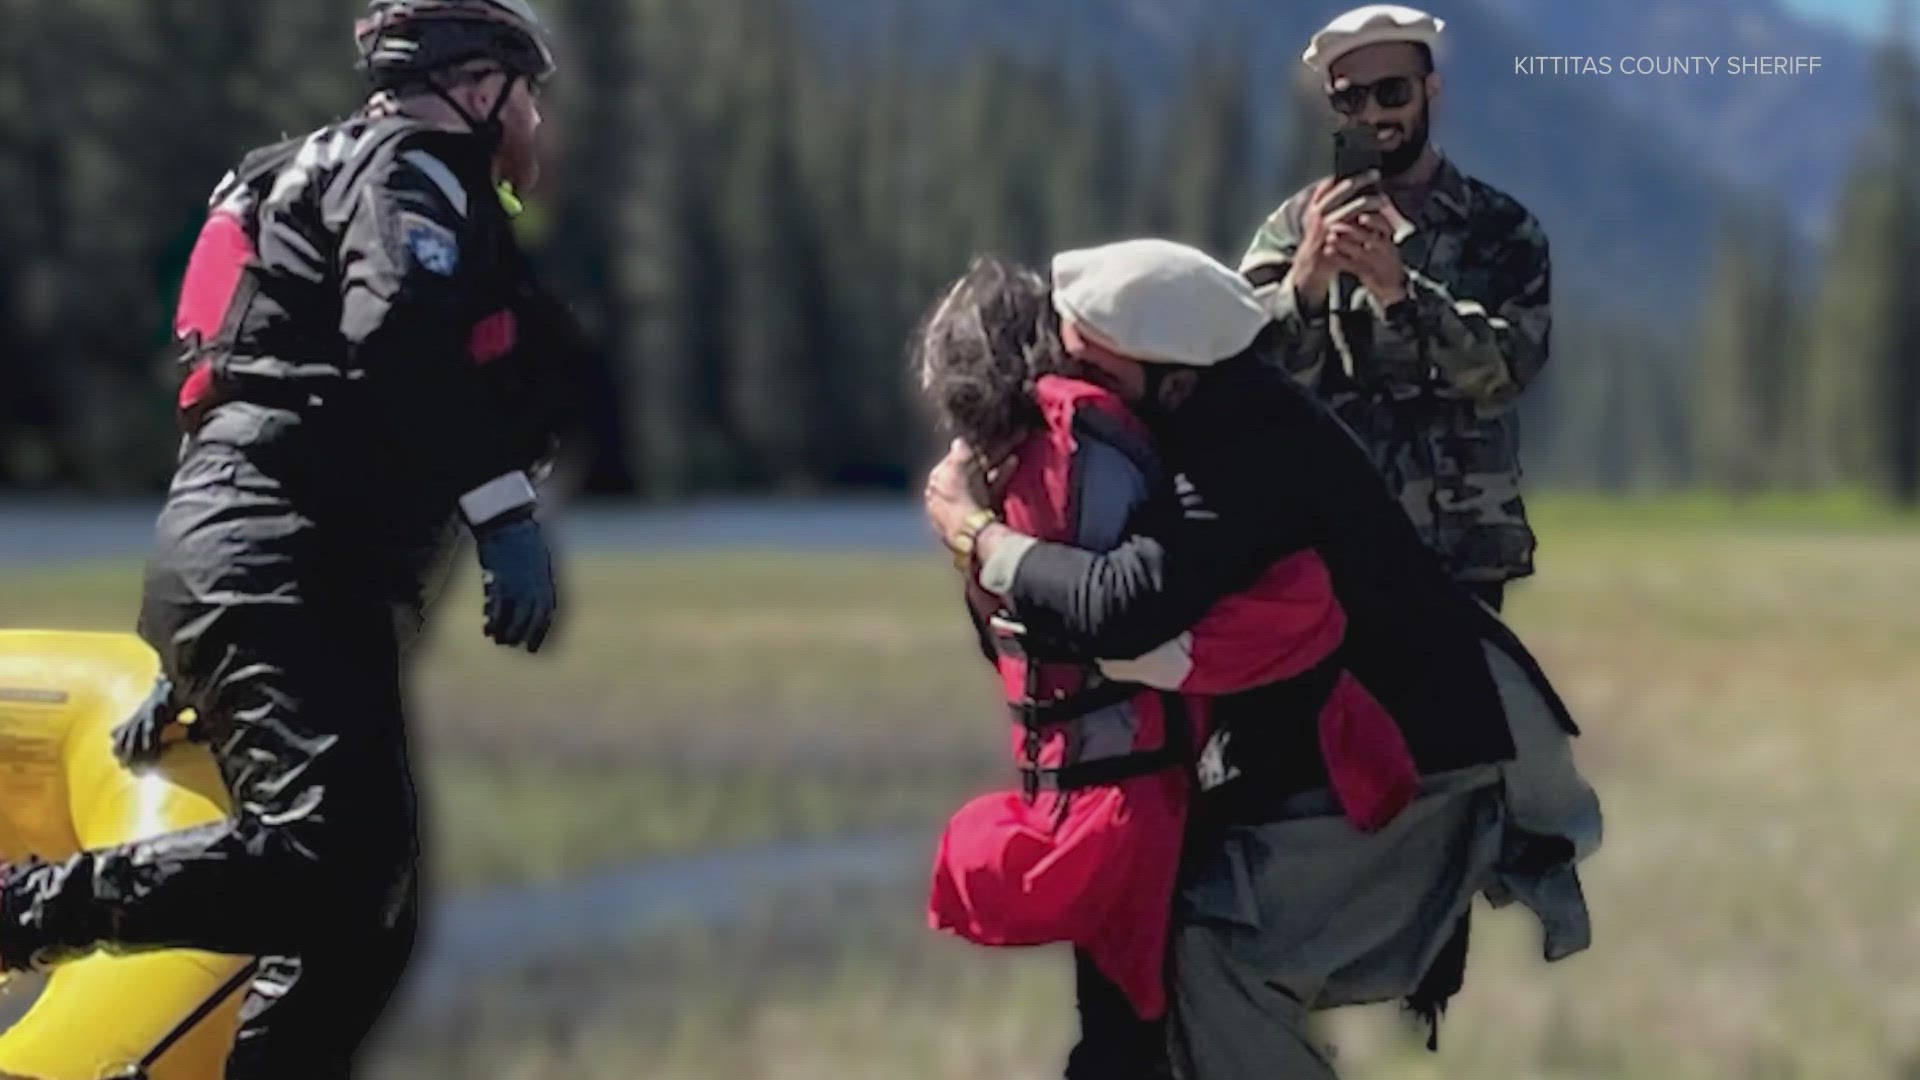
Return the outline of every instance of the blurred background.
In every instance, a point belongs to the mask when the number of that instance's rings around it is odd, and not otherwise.
[[[434,939],[376,1070],[384,1077],[1053,1077],[1073,1036],[1068,964],[1057,950],[992,954],[933,937],[919,914],[933,830],[964,797],[1007,779],[1000,713],[945,565],[909,500],[934,447],[903,374],[902,341],[914,318],[975,251],[1039,259],[1062,246],[1148,232],[1186,239],[1235,262],[1264,215],[1329,164],[1326,106],[1300,77],[1299,51],[1339,0],[546,0],[563,36],[563,73],[547,105],[559,158],[525,222],[530,247],[602,347],[587,497],[565,514],[573,618],[558,656],[525,662],[485,646],[470,578],[447,601],[418,678],[440,894]],[[1470,978],[1431,1057],[1386,1008],[1332,1020],[1354,1077],[1920,1077],[1920,791],[1907,778],[1920,668],[1920,126],[1919,22],[1885,0],[1447,0],[1427,6],[1448,21],[1436,139],[1459,165],[1527,203],[1552,237],[1555,280],[1553,360],[1524,407],[1541,573],[1510,594],[1509,613],[1585,723],[1582,757],[1608,802],[1610,841],[1588,870],[1599,940],[1591,954],[1545,969],[1519,916],[1481,919]],[[173,455],[169,323],[175,289],[212,186],[244,150],[352,110],[352,0],[0,0],[0,625],[131,629],[141,553]],[[1516,56],[1820,56],[1810,75],[1607,77],[1516,73]]]

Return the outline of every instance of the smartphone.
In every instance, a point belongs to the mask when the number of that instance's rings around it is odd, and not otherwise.
[[[1379,169],[1381,165],[1378,137],[1374,129],[1361,125],[1346,125],[1334,131],[1334,175],[1336,179],[1343,179]],[[1374,190],[1373,185],[1365,185],[1357,193],[1364,193]]]

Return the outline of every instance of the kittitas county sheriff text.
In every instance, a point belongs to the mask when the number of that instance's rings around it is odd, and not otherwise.
[[[1529,56],[1515,58],[1514,75],[1672,75],[1695,76],[1735,75],[1806,75],[1818,70],[1822,64],[1819,56],[1784,57],[1780,56]]]

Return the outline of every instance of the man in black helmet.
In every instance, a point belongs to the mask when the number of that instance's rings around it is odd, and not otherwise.
[[[148,569],[139,630],[161,655],[165,677],[149,705],[116,734],[121,758],[136,764],[157,752],[190,706],[193,735],[210,742],[236,809],[229,821],[49,863],[0,865],[0,970],[21,970],[89,951],[184,947],[259,957],[227,1077],[343,1078],[402,975],[413,947],[419,903],[417,806],[407,758],[400,652],[422,621],[428,573],[462,524],[472,533],[483,573],[486,635],[501,645],[538,652],[554,620],[557,590],[529,476],[551,449],[573,337],[562,309],[535,285],[515,245],[497,183],[528,189],[537,178],[538,90],[554,68],[543,29],[522,0],[376,0],[355,33],[374,94],[356,117],[251,154],[218,186],[187,274],[176,325],[187,372],[179,400],[186,437]]]

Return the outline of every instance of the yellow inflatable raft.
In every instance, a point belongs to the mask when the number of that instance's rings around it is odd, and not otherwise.
[[[144,643],[130,635],[0,630],[0,859],[33,854],[49,859],[220,819],[230,806],[213,760],[202,746],[177,744],[154,770],[134,775],[112,757],[110,731],[148,696],[158,661]],[[104,1077],[144,1075],[154,1080],[218,1080],[237,1026],[244,958],[171,950],[125,957],[95,955],[59,966],[27,1016],[0,1035],[0,1076],[53,1080],[100,1080]]]

